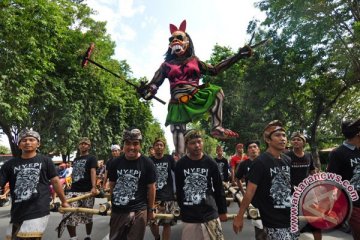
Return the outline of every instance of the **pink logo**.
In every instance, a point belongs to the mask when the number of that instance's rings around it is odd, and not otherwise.
[[[309,187],[308,191],[304,192],[301,201],[301,206],[300,213],[302,212],[302,216],[300,215],[300,221],[306,221],[313,226],[319,229],[331,229],[336,227],[343,223],[348,217],[351,209],[351,202],[347,193],[342,188],[338,187],[333,183],[329,183],[323,182]]]

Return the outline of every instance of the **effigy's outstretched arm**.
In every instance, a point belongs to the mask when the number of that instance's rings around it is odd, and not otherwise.
[[[252,49],[248,46],[243,46],[245,47],[239,49],[238,53],[232,56],[213,66],[204,62],[200,62],[200,66],[202,74],[213,76],[215,76],[221,72],[226,70],[232,66],[241,59],[250,57],[252,54]]]

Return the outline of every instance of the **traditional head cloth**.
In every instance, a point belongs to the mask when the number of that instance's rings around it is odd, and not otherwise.
[[[121,150],[120,146],[116,144],[112,145],[111,146],[111,151],[117,150]]]
[[[26,128],[21,131],[20,132],[18,136],[18,145],[22,139],[26,137],[33,137],[37,139],[39,143],[40,141],[40,137],[39,133],[31,129],[28,129]]]
[[[344,136],[348,139],[350,139],[356,136],[356,134],[360,133],[360,118],[356,120],[346,120],[342,121],[341,125],[341,129]]]
[[[304,143],[306,143],[306,139],[304,135],[302,133],[298,132],[293,132],[291,136],[291,140],[292,139],[296,137],[301,138]]]
[[[89,145],[91,145],[91,142],[89,138],[87,137],[82,137],[79,142],[79,145],[83,143],[85,143]]]
[[[123,135],[123,141],[128,140],[140,140],[141,142],[142,138],[142,135],[140,130],[138,129],[133,129],[131,130],[124,130]]]
[[[185,144],[187,144],[190,140],[198,138],[202,138],[200,131],[195,129],[190,129],[192,130],[188,130],[185,134],[184,138],[185,140]]]
[[[284,131],[285,133],[285,130],[282,125],[282,123],[278,120],[274,120],[267,124],[267,125],[264,129],[263,136],[264,140],[269,139],[273,133],[279,131]]]
[[[153,147],[157,142],[161,142],[165,145],[166,145],[166,141],[162,138],[156,138],[153,143]]]

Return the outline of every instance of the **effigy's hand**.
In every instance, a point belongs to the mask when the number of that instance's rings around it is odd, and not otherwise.
[[[244,47],[240,48],[238,54],[240,54],[243,58],[247,57],[251,57],[253,53],[252,48],[250,46],[246,45]]]
[[[137,90],[141,97],[145,99],[145,100],[149,100],[153,98],[157,92],[158,87],[154,84],[146,85],[146,83],[145,82],[141,82],[141,84],[138,88]]]
[[[151,84],[150,86],[149,84],[145,90],[143,98],[146,100],[149,100],[153,98],[157,92],[157,88],[158,89],[156,85],[155,84]]]

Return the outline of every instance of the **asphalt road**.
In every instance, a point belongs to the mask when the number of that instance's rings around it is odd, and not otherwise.
[[[229,221],[221,224],[224,231],[225,239],[229,240],[236,239],[254,239],[254,230],[250,220],[245,220],[245,223],[243,231],[237,235],[232,231],[232,220]],[[94,215],[94,224],[92,234],[92,240],[106,240],[106,237],[109,232],[109,224],[110,216],[102,216]],[[57,238],[57,234],[55,229],[61,220],[62,216],[61,214],[52,212],[43,239],[46,240],[54,240],[59,239],[64,240],[68,240],[69,236],[66,229],[61,238]],[[5,239],[5,232],[10,220],[10,206],[0,207],[0,239]],[[322,238],[325,240],[348,240],[352,239],[351,235],[342,232],[337,230],[324,233]],[[172,227],[172,235],[171,239],[176,240],[181,240],[181,235],[182,225],[179,221],[177,225]],[[81,240],[85,237],[85,225],[81,225],[77,227],[78,239]],[[228,213],[235,213],[238,209],[237,204],[232,203],[228,209]],[[146,230],[145,240],[150,240],[154,239],[148,227]],[[301,240],[306,240],[313,239],[311,234],[301,234]],[[98,204],[107,201],[104,199],[97,199],[94,208],[98,208]]]

